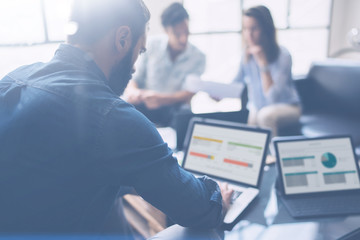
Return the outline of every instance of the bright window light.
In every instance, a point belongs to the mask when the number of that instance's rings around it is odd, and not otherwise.
[[[0,20],[1,24],[0,33],[0,44],[18,44],[22,43],[29,44],[36,42],[41,42],[45,41],[45,38],[43,22],[41,10],[40,0],[13,0],[9,1],[0,1]]]

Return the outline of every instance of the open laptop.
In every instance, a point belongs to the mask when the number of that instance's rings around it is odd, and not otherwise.
[[[289,212],[294,217],[312,217],[360,213],[360,182],[359,167],[354,153],[351,136],[327,136],[316,138],[290,137],[274,138],[275,149],[277,156],[277,163],[279,172],[278,179],[278,189],[282,200]]]
[[[259,186],[263,170],[269,139],[270,131],[265,129],[254,128],[241,124],[232,122],[202,118],[193,118],[190,122],[186,137],[184,144],[185,150],[182,167],[196,175],[207,175],[217,180],[229,183],[229,187],[235,190],[233,196],[232,203],[224,219],[224,223],[229,224],[233,223],[237,218],[259,193]]]
[[[248,117],[249,111],[245,108],[244,110],[243,108],[239,111],[228,112],[224,112],[204,113],[196,114],[189,112],[180,112],[180,113],[176,115],[175,123],[176,137],[176,142],[177,144],[176,149],[180,151],[184,149],[183,146],[189,124],[190,120],[194,117],[213,119],[233,122],[242,123],[246,124]]]

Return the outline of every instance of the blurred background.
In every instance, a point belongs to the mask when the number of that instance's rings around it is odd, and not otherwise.
[[[207,67],[204,77],[215,81],[227,83],[232,80],[237,71],[241,53],[241,28],[242,10],[258,4],[263,4],[271,10],[278,32],[279,43],[289,49],[293,58],[293,73],[295,77],[306,74],[313,61],[329,58],[344,58],[360,60],[360,39],[358,30],[360,26],[360,0],[195,0],[184,0],[176,2],[183,2],[190,15],[190,26],[191,34],[190,41],[200,48],[207,55]],[[65,41],[65,31],[71,0],[1,0],[0,5],[0,78],[10,71],[21,65],[27,64],[37,61],[48,61],[59,44]],[[163,34],[163,30],[160,21],[160,15],[164,8],[176,0],[144,0],[151,12],[152,16],[150,23],[149,36]]]

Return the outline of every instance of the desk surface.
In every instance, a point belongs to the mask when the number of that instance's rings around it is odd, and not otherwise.
[[[260,192],[257,198],[246,210],[239,218],[239,222],[234,226],[231,231],[225,231],[225,240],[237,240],[241,239],[248,240],[270,240],[274,239],[279,240],[285,239],[298,240],[316,240],[323,239],[329,240],[336,239],[360,227],[360,215],[331,217],[295,219],[289,215],[282,203],[277,197],[276,191],[274,185],[276,177],[276,169],[273,164],[272,166],[266,166],[260,189]],[[212,230],[203,232],[195,231],[175,225],[156,235],[153,239],[190,239],[194,240],[207,239],[220,239]]]
[[[336,239],[360,227],[360,215],[347,216],[329,217],[313,218],[295,219],[289,215],[287,210],[278,197],[274,185],[277,173],[274,165],[266,167],[262,181],[259,196],[254,204],[250,205],[244,214],[240,216],[240,222],[233,227],[232,231],[225,232],[225,240],[240,239],[290,239],[294,240],[299,239]]]
[[[278,239],[304,240],[319,239],[336,239],[360,227],[360,215],[332,217],[311,218],[295,219],[289,215],[287,210],[278,197],[275,188],[275,183],[277,172],[275,164],[265,166],[264,173],[261,182],[259,195],[249,207],[239,216],[238,223],[233,227],[231,231],[225,231],[225,240],[236,240],[241,239],[250,240],[255,239],[259,240]],[[209,236],[209,232],[204,232],[203,236],[198,232],[194,235],[189,234],[189,229],[183,228],[185,238],[176,238],[179,239],[203,239]],[[175,133],[167,129],[163,129],[161,133],[162,137],[168,141],[170,148],[174,145]],[[176,153],[180,156],[179,162],[182,161],[182,154]],[[180,226],[175,226],[176,230],[182,229]],[[168,239],[163,237],[154,239]]]

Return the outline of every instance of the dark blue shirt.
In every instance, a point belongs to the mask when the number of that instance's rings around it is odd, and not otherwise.
[[[109,88],[105,76],[89,55],[77,48],[70,45],[61,45],[50,62],[21,67],[5,76],[0,82],[0,232],[51,232],[60,233],[83,232],[103,232],[105,222],[116,198],[126,187],[134,187],[138,194],[165,213],[175,222],[185,226],[212,228],[220,224],[222,207],[220,191],[216,183],[205,177],[198,179],[179,167],[171,151],[163,141],[153,124],[132,106],[121,99]]]

